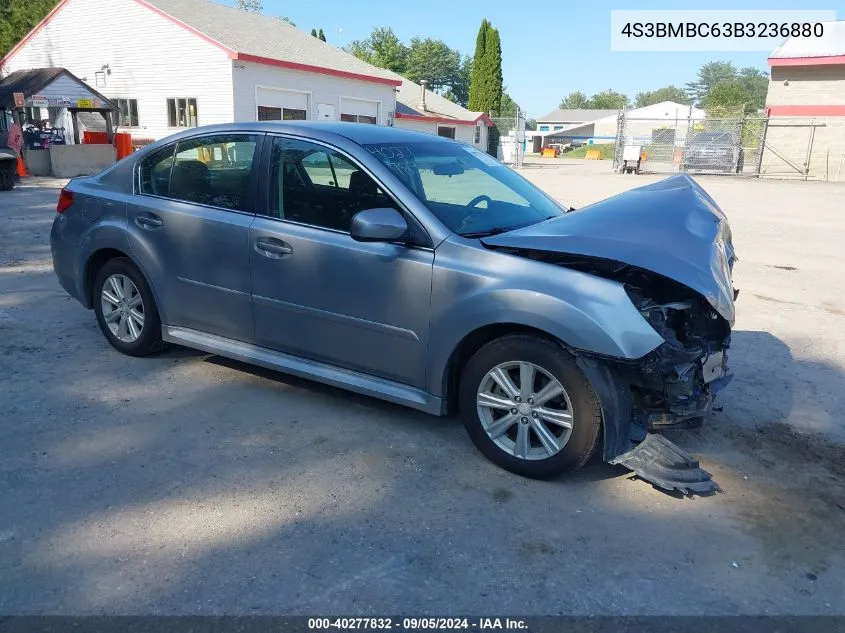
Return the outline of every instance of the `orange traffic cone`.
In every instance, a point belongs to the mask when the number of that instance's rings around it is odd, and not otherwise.
[[[22,178],[28,176],[25,164],[20,154],[17,159],[17,175]]]

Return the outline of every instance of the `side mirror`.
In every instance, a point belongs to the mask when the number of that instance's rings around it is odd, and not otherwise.
[[[350,235],[354,240],[362,242],[392,242],[405,237],[408,231],[408,226],[403,216],[397,210],[390,208],[374,208],[361,211],[353,216],[350,229]]]

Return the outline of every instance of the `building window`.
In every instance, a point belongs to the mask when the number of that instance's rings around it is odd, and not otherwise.
[[[474,144],[478,145],[479,144],[481,143],[482,129],[482,128],[481,124],[476,124],[474,132]]]
[[[198,111],[196,98],[172,98],[167,100],[168,118],[168,125],[171,127],[198,127]]]
[[[562,125],[556,125],[553,127],[553,131],[557,131],[563,129],[564,126]]]
[[[454,139],[455,137],[456,128],[452,127],[438,126],[437,131],[438,136]]]
[[[118,125],[126,127],[135,127],[139,126],[139,121],[137,99],[114,98],[110,99],[118,106]]]
[[[354,122],[368,124],[376,124],[377,120],[375,116],[361,115],[349,114],[341,113],[341,121],[348,122]]]
[[[306,120],[306,110],[264,106],[258,106],[258,121],[302,120]]]
[[[538,127],[538,131],[549,131],[549,126],[547,125],[541,125]]]

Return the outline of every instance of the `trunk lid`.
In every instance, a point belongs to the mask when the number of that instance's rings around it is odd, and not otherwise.
[[[705,190],[686,174],[679,174],[639,188],[631,190],[564,215],[541,223],[482,239],[484,246],[562,253],[612,260],[656,273],[682,284],[701,294],[721,316],[733,326],[735,315],[731,270],[735,257],[727,217]]]

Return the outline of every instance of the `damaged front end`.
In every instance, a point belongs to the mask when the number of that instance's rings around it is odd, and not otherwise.
[[[664,340],[663,344],[637,361],[603,358],[576,351],[579,366],[591,380],[602,403],[605,426],[604,461],[626,466],[643,478],[664,489],[680,491],[685,494],[713,492],[719,490],[709,473],[701,468],[693,456],[674,445],[662,436],[653,435],[665,430],[697,428],[712,407],[716,393],[729,383],[732,377],[728,364],[731,324],[695,291],[660,275],[615,262],[580,257],[574,258],[557,254],[554,263],[620,281],[641,315]]]
[[[485,247],[615,281],[623,286],[631,302],[664,342],[639,359],[606,357],[586,349],[571,349],[601,402],[604,422],[604,460],[625,465],[655,485],[688,493],[714,491],[718,487],[692,457],[652,432],[697,426],[712,406],[715,394],[731,380],[727,359],[738,291],[733,288],[732,271],[735,258],[728,219],[714,200],[692,179],[682,173],[543,222],[481,240]]]

